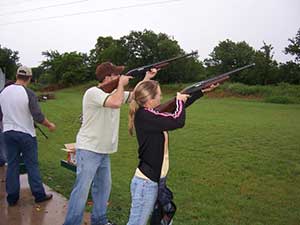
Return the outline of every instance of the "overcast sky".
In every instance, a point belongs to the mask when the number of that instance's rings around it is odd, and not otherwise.
[[[158,33],[165,33],[174,38],[185,51],[198,50],[200,61],[207,57],[221,40],[229,39],[235,42],[244,41],[257,50],[263,46],[263,41],[273,46],[274,58],[281,63],[294,58],[282,52],[289,43],[288,39],[295,37],[300,25],[300,0],[195,0],[111,0],[107,1],[93,0],[0,0],[0,45],[19,52],[20,63],[32,67],[37,66],[46,58],[41,55],[41,51],[52,50],[57,50],[61,53],[75,51],[87,53],[93,48],[99,36],[111,36],[116,39],[129,34],[131,30],[138,31],[148,29]]]

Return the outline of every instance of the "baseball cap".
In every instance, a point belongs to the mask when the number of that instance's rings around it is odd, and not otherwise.
[[[20,66],[17,70],[17,75],[30,76],[32,76],[32,72],[31,68],[24,66]]]
[[[100,64],[99,64],[96,69],[96,77],[98,81],[103,81],[106,76],[110,76],[113,73],[118,75],[122,73],[122,71],[126,68],[123,66],[117,66],[113,64],[110,62],[104,62]]]

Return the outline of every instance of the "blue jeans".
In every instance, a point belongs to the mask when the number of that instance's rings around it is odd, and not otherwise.
[[[158,183],[154,182],[153,181],[144,179],[134,176],[131,183],[131,194],[132,200],[129,220],[127,224],[128,225],[146,225],[150,215],[153,210],[154,206],[155,203],[157,199],[158,187]]]
[[[107,223],[106,210],[107,212],[107,203],[109,199],[111,188],[111,180],[110,159],[108,154],[102,154],[82,149],[76,149],[77,171],[77,175],[73,190],[70,197],[67,215],[64,225],[81,225],[85,208],[85,206],[88,196],[90,187],[92,186],[91,191],[93,202],[93,209],[91,217],[91,225],[102,225]]]
[[[5,146],[4,137],[4,133],[3,135],[1,128],[0,130],[0,166],[4,165],[7,160],[7,155]]]
[[[42,182],[39,170],[38,161],[37,142],[36,138],[28,134],[22,132],[14,131],[8,131],[4,133],[4,138],[7,150],[7,162],[8,162],[6,178],[6,185],[7,199],[8,203],[15,203],[19,198],[20,186],[19,177],[20,173],[19,172],[20,154],[21,154],[25,164],[28,175],[28,179],[31,191],[33,195],[37,201],[45,198],[45,191]]]

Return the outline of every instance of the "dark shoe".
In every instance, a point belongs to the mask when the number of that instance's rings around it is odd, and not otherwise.
[[[51,198],[52,200],[53,195],[51,194],[46,194],[44,198],[36,200],[34,201],[37,203],[38,203],[50,200]]]

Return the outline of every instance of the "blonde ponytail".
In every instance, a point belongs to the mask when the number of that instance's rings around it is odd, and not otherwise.
[[[128,130],[130,135],[133,136],[134,130],[134,120],[136,111],[138,110],[139,106],[137,103],[133,98],[132,100],[129,107],[128,122]]]

